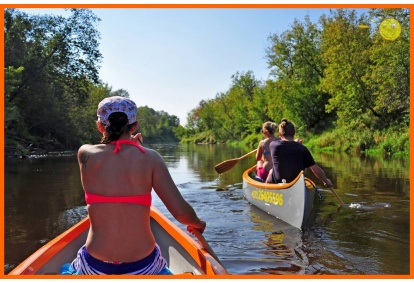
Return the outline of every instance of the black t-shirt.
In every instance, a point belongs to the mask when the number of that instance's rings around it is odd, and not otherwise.
[[[279,140],[277,141],[272,141],[269,146],[273,161],[273,171],[272,178],[274,183],[281,183],[283,178],[288,183],[294,180],[298,176],[299,172],[315,164],[315,162],[311,154],[307,148],[303,145],[299,143],[294,141],[289,141]]]

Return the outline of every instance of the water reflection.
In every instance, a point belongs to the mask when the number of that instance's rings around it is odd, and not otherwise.
[[[260,268],[260,271],[266,274],[304,274],[308,261],[305,253],[301,249],[303,244],[302,241],[302,231],[264,212],[253,206],[251,206],[251,221],[257,225],[252,227],[254,230],[263,231],[265,239],[264,243],[267,247],[263,254],[270,256],[268,259],[264,258],[260,260],[265,261],[273,262],[269,267],[264,267]]]

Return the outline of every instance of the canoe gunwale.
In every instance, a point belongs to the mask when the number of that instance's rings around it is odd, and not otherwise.
[[[156,208],[153,205],[151,208],[151,217],[158,223],[165,228],[167,226],[171,226],[175,229],[169,229],[169,234],[184,246],[184,247],[196,261],[199,266],[204,268],[207,273],[211,272],[215,274],[229,274],[214,257],[207,251],[197,242],[187,234],[185,233],[165,216]]]
[[[280,183],[276,184],[272,183],[265,183],[252,179],[249,174],[256,170],[256,165],[255,165],[249,169],[245,170],[242,176],[245,181],[252,186],[258,188],[270,190],[279,190],[288,189],[292,187],[299,179],[303,173],[303,171],[301,171],[295,179],[288,183]]]
[[[54,257],[63,249],[72,243],[73,240],[77,238],[88,229],[90,225],[89,218],[87,217],[82,220],[76,224],[41,247],[35,252],[26,259],[10,272],[9,275],[33,275],[42,268],[45,264],[47,262]]]

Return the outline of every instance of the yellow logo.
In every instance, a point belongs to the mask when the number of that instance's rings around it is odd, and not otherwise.
[[[266,191],[260,190],[256,190],[252,192],[252,198],[274,204],[275,205],[283,206],[283,196],[282,194]]]
[[[389,18],[382,21],[379,27],[379,31],[382,37],[387,40],[394,40],[398,38],[400,36],[402,29],[401,25],[396,19],[392,18]]]

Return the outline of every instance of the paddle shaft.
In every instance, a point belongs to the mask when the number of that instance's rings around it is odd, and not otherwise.
[[[195,229],[194,230],[193,232],[205,250],[207,250],[220,265],[225,269],[224,265],[221,262],[218,257],[212,249],[199,230]]]
[[[332,188],[330,188],[330,189],[336,197],[337,198],[341,205],[342,206],[345,204],[341,199],[334,189]]]
[[[329,188],[333,193],[336,197],[340,203],[341,207],[342,206],[345,204],[341,199],[334,189],[333,188]],[[319,194],[320,194],[317,190],[315,183],[311,180],[312,179],[307,178],[306,179],[314,188],[318,193]]]
[[[238,158],[238,160],[240,160],[248,156],[257,151],[257,149],[254,150]]]

